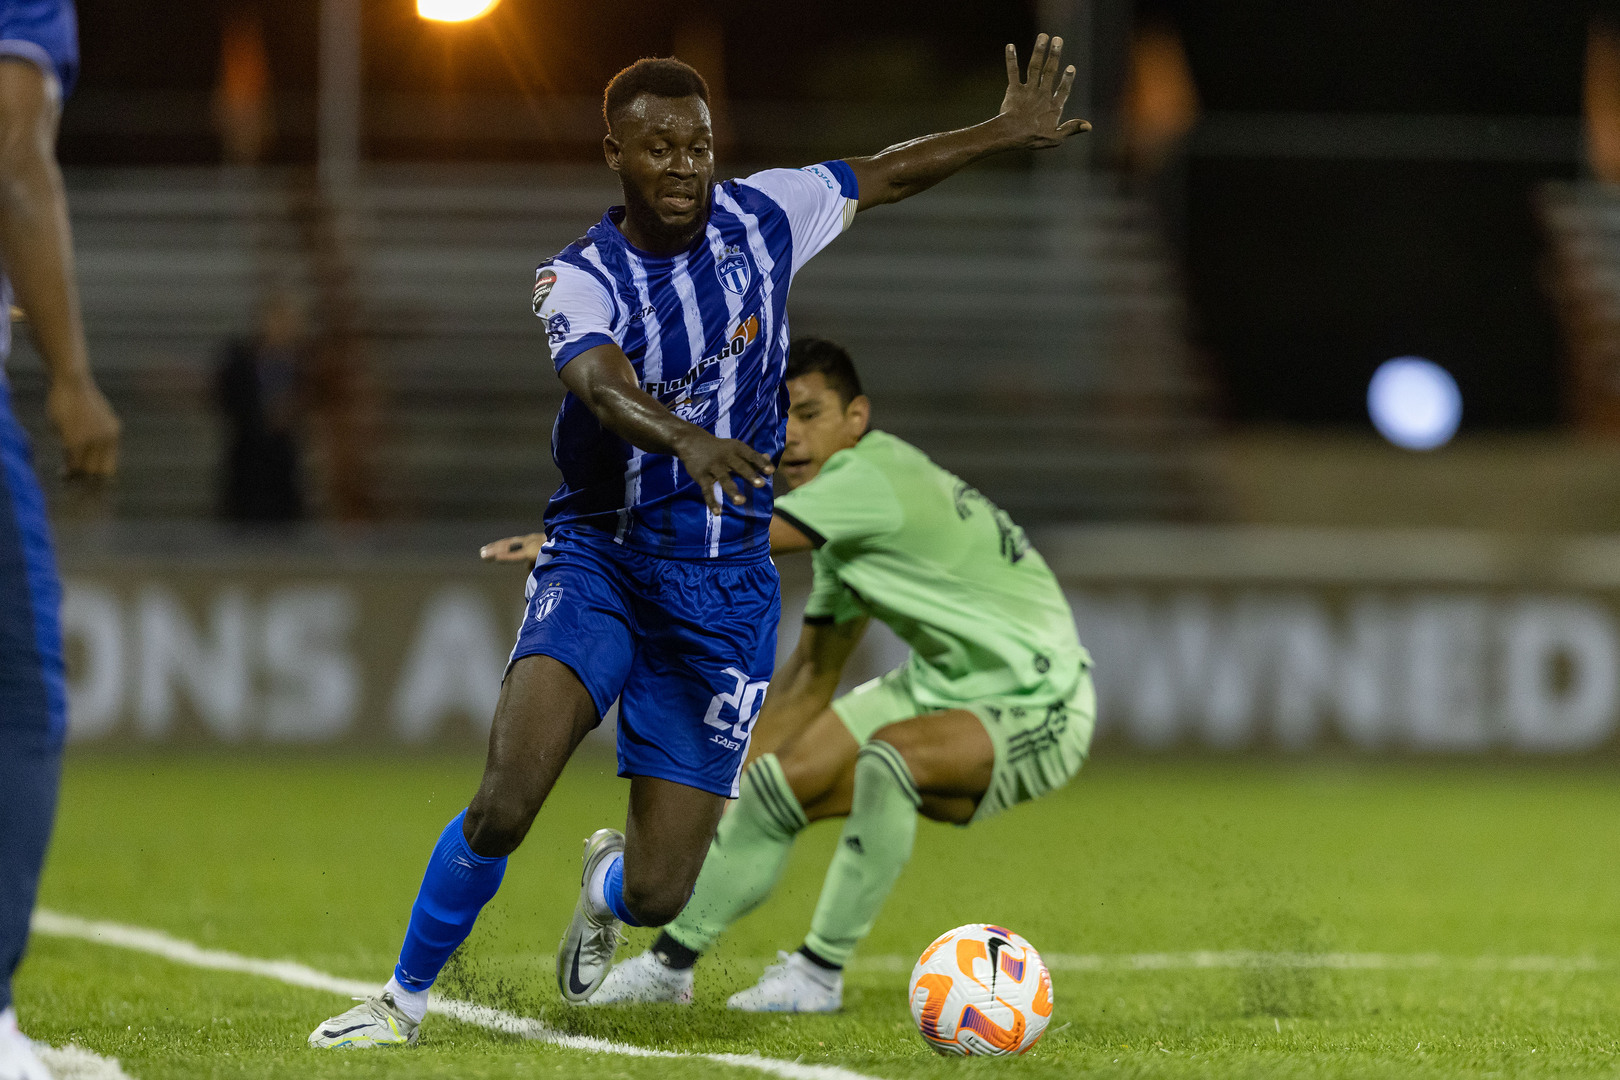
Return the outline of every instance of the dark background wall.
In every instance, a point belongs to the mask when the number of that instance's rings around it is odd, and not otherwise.
[[[1532,205],[1537,184],[1578,174],[1583,70],[1588,30],[1605,6],[1570,0],[1518,0],[1465,4],[1421,0],[1148,2],[1141,16],[1173,29],[1182,39],[1208,124],[1192,141],[1192,157],[1173,197],[1184,202],[1184,248],[1199,337],[1219,378],[1230,416],[1246,421],[1353,422],[1363,415],[1365,386],[1375,366],[1390,357],[1417,353],[1439,362],[1459,378],[1469,427],[1536,427],[1555,423],[1565,410],[1562,347],[1543,279],[1543,234]]]
[[[1562,347],[1542,278],[1543,239],[1532,205],[1538,183],[1579,174],[1582,61],[1591,22],[1613,15],[1590,0],[1142,0],[1100,0],[1094,10],[1098,158],[1107,165],[1131,19],[1171,28],[1184,43],[1205,119],[1184,160],[1159,179],[1166,220],[1183,254],[1196,334],[1227,416],[1240,422],[1359,423],[1369,373],[1389,357],[1413,352],[1441,362],[1461,381],[1467,427],[1547,427],[1566,413]],[[788,154],[872,152],[915,125],[970,123],[995,106],[1002,41],[1028,42],[1037,27],[1033,3],[832,0],[762,6],[737,0],[691,5],[506,0],[482,23],[444,28],[419,21],[412,0],[369,0],[366,6],[367,155],[374,160],[591,160],[598,135],[589,108],[610,74],[637,56],[683,51],[706,67],[731,104],[730,160],[775,160]],[[263,26],[278,124],[268,161],[301,164],[313,159],[318,0],[173,0],[148,4],[81,0],[84,81],[66,116],[61,151],[68,165],[208,164],[221,156],[210,114],[222,22],[233,12],[254,12]],[[435,125],[411,123],[425,100],[455,104]],[[533,125],[553,132],[545,139],[506,137]]]

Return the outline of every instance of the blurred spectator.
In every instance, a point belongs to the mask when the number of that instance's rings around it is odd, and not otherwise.
[[[300,466],[300,431],[305,387],[310,375],[310,348],[305,334],[303,314],[294,297],[279,291],[267,298],[261,310],[260,330],[256,337],[229,342],[222,353],[215,380],[216,398],[228,432],[222,480],[222,514],[227,520],[251,522],[289,522],[303,519],[307,513]]]

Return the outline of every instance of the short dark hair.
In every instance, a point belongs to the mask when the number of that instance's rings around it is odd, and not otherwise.
[[[847,408],[850,402],[864,393],[857,371],[847,351],[843,347],[824,339],[801,336],[790,343],[785,379],[790,380],[817,373],[822,374],[830,388],[838,394],[842,406]]]
[[[710,95],[705,80],[693,67],[673,57],[640,59],[618,72],[609,82],[605,90],[603,112],[605,122],[611,130],[614,116],[642,94],[671,98],[680,98],[696,95],[707,105]]]

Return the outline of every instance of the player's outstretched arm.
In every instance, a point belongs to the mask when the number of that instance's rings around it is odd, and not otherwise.
[[[846,159],[859,184],[858,210],[903,200],[932,186],[978,160],[1007,150],[1056,148],[1074,134],[1091,130],[1088,120],[1061,119],[1076,73],[1074,66],[1061,67],[1062,38],[1037,37],[1026,76],[1020,69],[1015,46],[1007,44],[1005,54],[1009,86],[997,117],[969,128],[927,136],[893,146],[871,157]]]
[[[747,501],[733,478],[738,476],[756,488],[763,488],[775,469],[767,458],[740,440],[721,439],[696,425],[680,419],[640,387],[632,364],[616,344],[603,344],[585,351],[564,365],[559,374],[566,387],[590,409],[606,428],[645,452],[675,455],[700,488],[712,514],[721,514],[720,488],[733,504],[742,505]]]
[[[501,563],[526,563],[532,570],[547,536],[542,532],[509,537],[483,545],[480,549],[480,557],[483,561]]]
[[[30,61],[0,59],[0,258],[33,327],[34,336],[49,373],[47,412],[64,445],[68,475],[108,479],[116,470],[120,424],[91,375],[80,313],[64,186],[54,151],[60,104],[54,82]]]
[[[778,514],[772,516],[769,531],[769,542],[772,556],[811,550],[814,545],[810,538]]]
[[[764,753],[773,752],[802,729],[831,704],[841,679],[845,665],[864,634],[868,621],[865,617],[838,623],[804,623],[796,648],[772,678],[766,698],[750,738],[749,762]]]

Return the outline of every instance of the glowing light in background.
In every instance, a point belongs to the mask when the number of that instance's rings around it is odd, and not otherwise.
[[[1446,444],[1456,433],[1462,414],[1462,398],[1457,384],[1448,371],[1430,361],[1414,355],[1387,360],[1375,372],[1368,388],[1368,411],[1374,426],[1391,443],[1410,450],[1431,450]]]
[[[417,0],[418,13],[422,18],[434,21],[457,22],[469,21],[486,15],[496,7],[501,0]]]

